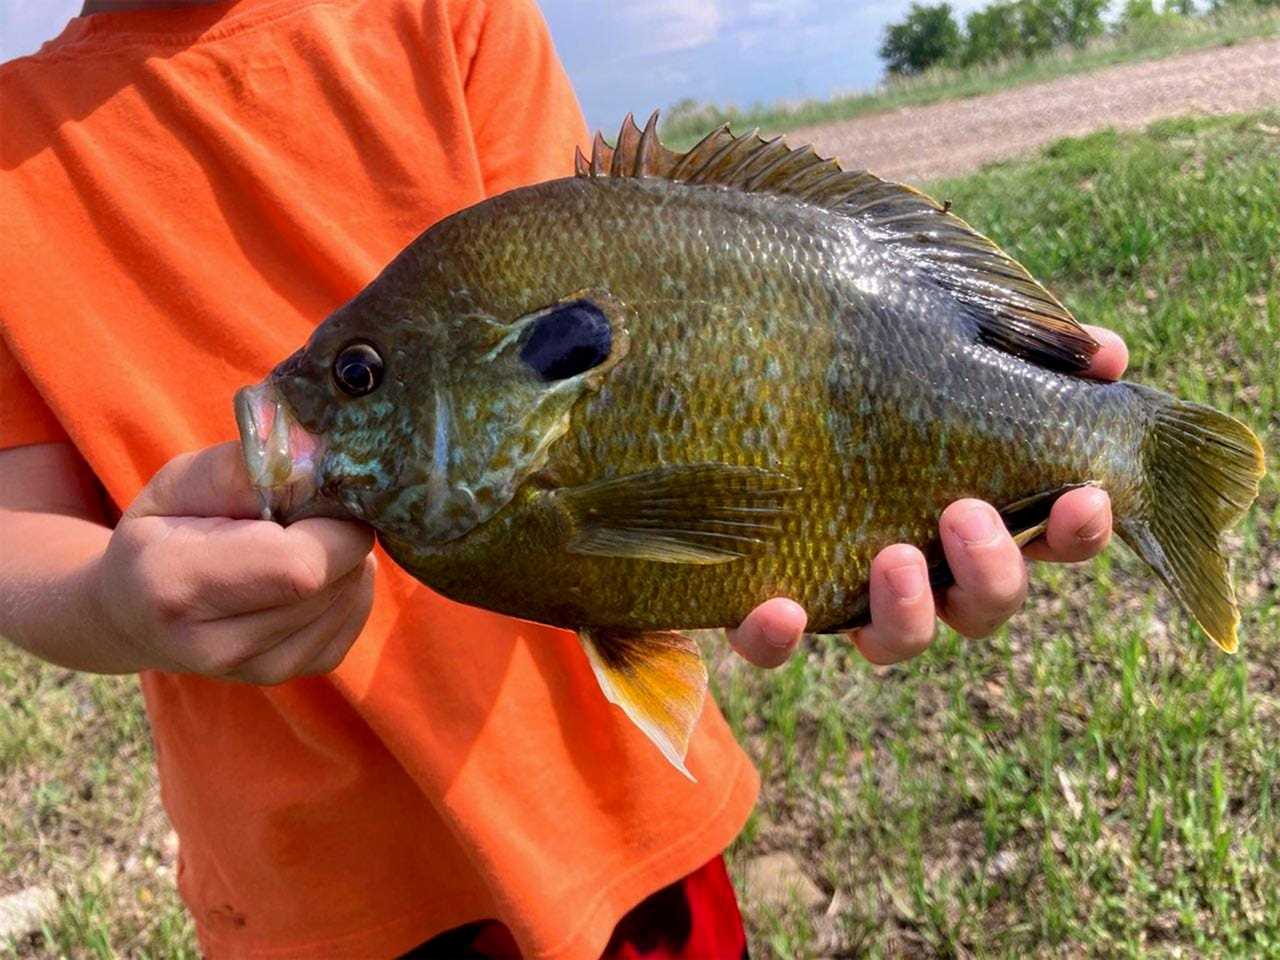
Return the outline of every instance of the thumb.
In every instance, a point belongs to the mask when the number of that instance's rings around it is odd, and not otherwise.
[[[226,442],[197,451],[177,456],[159,470],[126,511],[126,516],[174,516],[227,517],[241,519],[260,519],[262,506],[256,490],[251,483],[237,442]]]

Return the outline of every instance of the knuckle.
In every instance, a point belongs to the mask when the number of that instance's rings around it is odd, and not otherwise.
[[[166,574],[155,565],[141,572],[142,590],[145,596],[149,597],[151,606],[157,618],[161,623],[172,626],[185,623],[197,598],[197,592],[192,585],[181,578]]]

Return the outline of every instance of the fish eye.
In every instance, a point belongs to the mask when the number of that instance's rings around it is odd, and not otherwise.
[[[612,332],[608,319],[599,307],[587,300],[577,300],[554,307],[536,320],[521,349],[520,358],[545,381],[561,380],[580,374],[597,366],[609,357],[612,346]]]
[[[340,388],[346,393],[355,397],[367,395],[376,389],[382,381],[384,366],[382,358],[373,346],[365,342],[354,342],[343,348],[338,354],[333,365],[333,377]]]

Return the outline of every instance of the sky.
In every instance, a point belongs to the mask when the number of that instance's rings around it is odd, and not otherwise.
[[[613,131],[629,110],[641,118],[690,96],[702,102],[739,105],[824,97],[871,88],[879,81],[883,67],[876,53],[885,25],[902,17],[911,0],[541,0],[556,45],[592,126]],[[34,51],[45,40],[56,35],[80,7],[82,0],[0,0],[0,62]],[[958,15],[985,5],[990,0],[950,0]]]

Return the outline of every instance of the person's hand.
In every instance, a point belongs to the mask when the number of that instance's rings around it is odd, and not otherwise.
[[[993,506],[973,499],[950,503],[940,518],[941,545],[956,582],[936,599],[930,589],[924,556],[914,545],[894,544],[877,553],[870,570],[870,624],[851,632],[852,641],[869,661],[886,665],[920,654],[931,643],[938,617],[968,638],[988,636],[1022,607],[1028,589],[1024,557],[1051,562],[1078,562],[1095,556],[1107,545],[1111,534],[1110,500],[1103,490],[1086,486],[1064,494],[1053,505],[1046,533],[1020,552]],[[729,637],[735,649],[753,664],[772,669],[789,658],[805,629],[807,616],[801,606],[788,598],[775,598],[756,607]],[[1102,346],[1086,375],[1112,381],[1121,376],[1128,362],[1127,347],[1118,335],[1103,328],[1087,327]]]
[[[264,684],[328,672],[338,665],[362,628],[372,606],[374,565],[372,530],[361,524],[328,519],[306,519],[286,527],[257,519],[260,507],[242,464],[238,444],[227,443],[175,458],[156,474],[120,519],[91,578],[102,624],[136,660],[138,669],[156,669]]]

